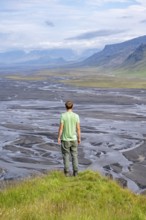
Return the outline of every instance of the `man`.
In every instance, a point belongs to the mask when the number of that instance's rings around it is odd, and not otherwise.
[[[72,111],[73,107],[73,103],[71,101],[67,101],[65,104],[66,109],[67,111],[65,113],[61,114],[60,124],[58,132],[58,144],[61,144],[61,149],[63,157],[64,167],[64,172],[66,176],[69,176],[69,157],[71,153],[73,171],[73,175],[76,176],[77,176],[78,172],[78,144],[80,144],[81,140],[80,124],[80,120],[78,114],[77,114]]]

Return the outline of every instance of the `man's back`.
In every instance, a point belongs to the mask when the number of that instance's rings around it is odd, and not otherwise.
[[[76,131],[77,127],[77,123],[81,122],[79,120],[79,116],[75,113],[71,111],[68,111],[64,113],[61,116],[61,122],[63,125],[63,130],[61,139],[65,141],[68,141],[77,140],[77,135]]]

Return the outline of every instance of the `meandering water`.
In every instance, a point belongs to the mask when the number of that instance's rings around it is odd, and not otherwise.
[[[61,112],[65,111],[64,102],[68,99],[74,100],[74,111],[80,114],[82,135],[82,142],[79,148],[79,166],[80,170],[91,169],[99,171],[103,174],[107,173],[112,175],[115,178],[122,178],[128,181],[128,187],[136,192],[146,188],[146,172],[143,171],[143,180],[135,178],[137,170],[134,170],[134,165],[138,163],[144,168],[146,163],[145,154],[137,151],[137,157],[132,150],[142,147],[144,153],[145,152],[146,124],[146,90],[99,89],[75,88],[67,87],[63,85],[46,82],[25,82],[13,81],[1,81],[1,84],[6,84],[6,88],[10,88],[4,91],[1,86],[0,117],[0,180],[23,178],[34,173],[38,174],[47,170],[58,169],[63,169],[62,158],[60,147],[57,143],[57,135],[60,116]],[[137,158],[143,158],[142,160],[133,160],[134,155]],[[125,153],[130,151],[132,159]]]

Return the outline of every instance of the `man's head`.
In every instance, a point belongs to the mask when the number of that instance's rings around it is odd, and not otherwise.
[[[73,102],[71,101],[67,101],[65,104],[66,109],[68,110],[73,108]]]

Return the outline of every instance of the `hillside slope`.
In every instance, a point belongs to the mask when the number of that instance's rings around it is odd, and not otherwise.
[[[110,68],[119,67],[122,65],[124,65],[125,60],[133,53],[134,53],[137,48],[142,44],[146,44],[146,36],[141,36],[143,37],[140,37],[130,40],[120,43],[111,45],[106,45],[104,49],[101,51],[97,53],[96,53],[83,61],[81,64],[81,66],[94,66],[101,67],[105,68],[110,67]]]
[[[50,175],[42,176],[28,180],[9,189],[0,192],[0,219],[7,220],[17,219],[22,220],[26,219],[49,220],[49,219],[64,220],[76,219],[81,220],[93,219],[104,220],[125,220],[129,219],[134,220],[144,220],[146,215],[146,205],[145,207],[146,197],[135,195],[129,191],[121,188],[116,183],[101,176],[97,173],[92,171],[86,171],[81,173],[76,177],[65,177],[62,172],[56,171],[49,174]]]
[[[123,66],[133,69],[138,70],[142,69],[141,70],[146,68],[146,44],[142,44],[131,54],[130,54],[124,62],[123,65]]]

